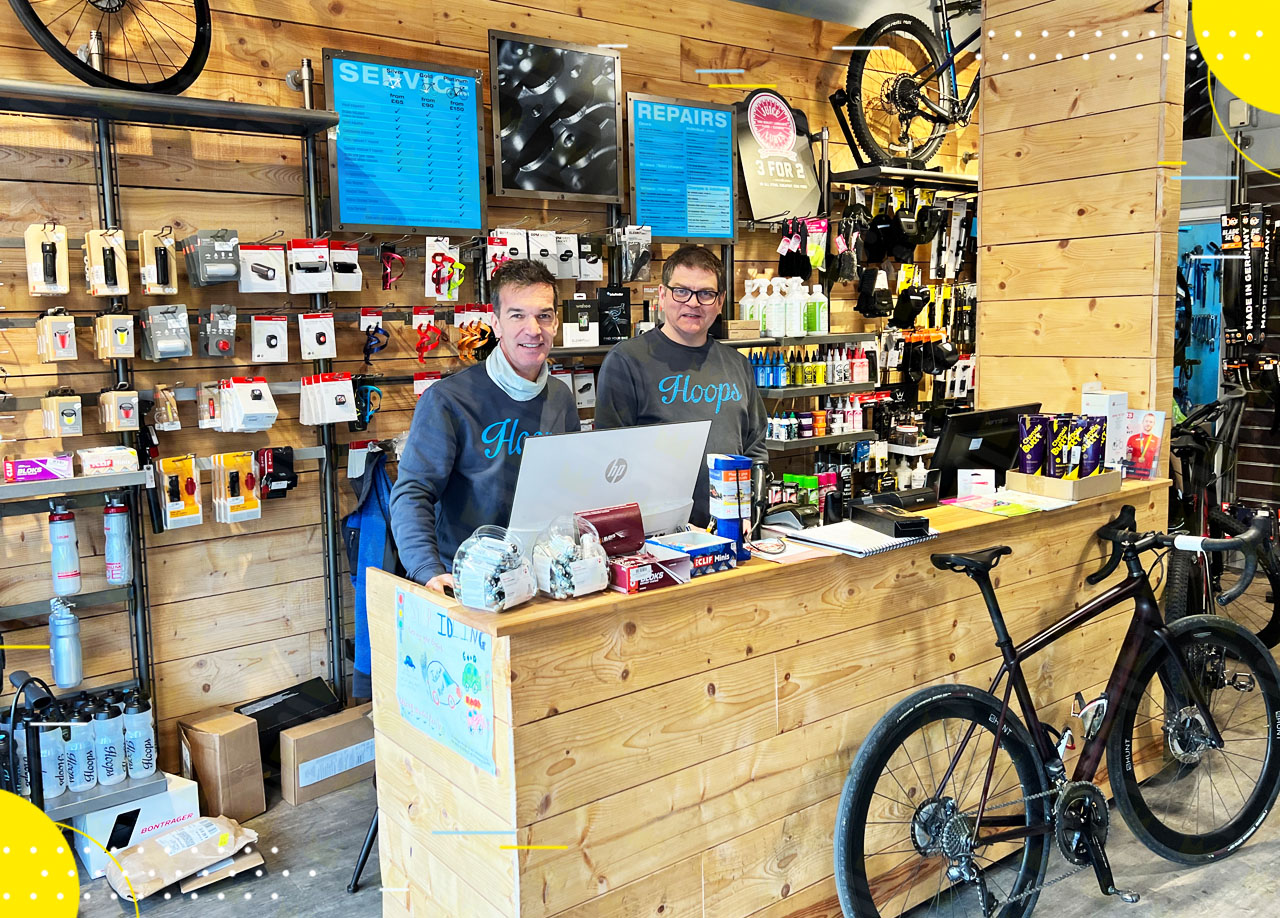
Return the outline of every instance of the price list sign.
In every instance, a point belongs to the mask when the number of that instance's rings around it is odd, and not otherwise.
[[[435,235],[479,235],[484,227],[484,162],[481,148],[482,118],[481,71],[438,66],[426,67],[413,62],[325,49],[325,82],[333,110],[339,114],[339,125],[329,133],[329,169],[335,231],[396,231]]]
[[[632,93],[628,95],[633,210],[637,224],[650,226],[654,240],[733,243],[735,233],[736,147],[734,141],[735,120],[732,107]]]

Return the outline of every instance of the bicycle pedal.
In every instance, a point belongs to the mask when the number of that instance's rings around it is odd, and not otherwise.
[[[1140,900],[1140,895],[1136,891],[1120,889],[1113,886],[1107,891],[1107,895],[1117,896],[1122,901],[1128,904],[1137,904]]]

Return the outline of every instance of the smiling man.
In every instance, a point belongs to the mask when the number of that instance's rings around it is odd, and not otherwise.
[[[694,420],[712,420],[706,452],[743,454],[757,461],[766,461],[767,416],[749,361],[739,352],[709,337],[709,329],[724,306],[724,266],[718,257],[706,248],[684,245],[664,261],[659,301],[665,323],[659,328],[615,346],[603,364],[600,372],[595,419],[597,428],[619,427]],[[708,475],[704,466],[696,482],[691,522],[700,527],[708,522]]]
[[[508,525],[524,442],[530,436],[578,431],[580,426],[574,395],[567,386],[549,383],[548,357],[557,329],[556,294],[553,276],[538,262],[514,259],[500,266],[489,283],[499,344],[482,365],[471,366],[434,384],[419,399],[390,500],[391,525],[398,551],[409,578],[439,591],[452,584],[451,567],[457,547],[481,524]]]

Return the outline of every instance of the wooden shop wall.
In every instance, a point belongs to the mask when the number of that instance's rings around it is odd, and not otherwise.
[[[283,79],[304,55],[319,64],[324,46],[487,71],[487,30],[493,28],[584,43],[621,43],[624,89],[726,103],[743,98],[742,90],[710,89],[699,68],[744,68],[743,83],[772,83],[817,125],[831,124],[833,167],[853,167],[825,99],[844,82],[848,55],[829,50],[856,37],[847,26],[716,0],[661,5],[559,0],[442,2],[366,0],[213,0],[213,42],[208,64],[188,96],[288,106],[302,104]],[[313,463],[300,463],[300,485],[285,500],[267,504],[260,520],[231,526],[214,523],[207,475],[204,525],[146,537],[162,768],[175,769],[174,720],[209,706],[243,702],[328,670],[318,475]],[[180,238],[199,228],[234,227],[245,242],[282,230],[286,237],[304,234],[300,144],[295,140],[117,126],[121,224],[127,238],[169,224]],[[20,236],[29,223],[57,219],[75,238],[100,225],[89,123],[0,114],[0,236]],[[135,256],[130,254],[131,309],[154,303],[184,302],[192,314],[203,304],[232,302],[241,313],[241,337],[232,360],[201,358],[135,364],[138,387],[186,384],[252,372],[273,380],[298,380],[310,364],[250,366],[244,316],[252,312],[297,312],[310,306],[304,298],[241,296],[230,286],[190,288],[182,277],[176,298],[140,297]],[[90,333],[80,329],[78,362],[39,364],[32,329],[0,330],[0,363],[9,373],[7,390],[35,396],[59,384],[92,393],[110,384],[107,364],[93,359]],[[0,519],[0,590],[5,604],[46,599],[51,595],[47,525],[43,515]],[[208,454],[271,445],[313,446],[319,432],[299,424],[297,396],[280,396],[278,423],[263,435],[221,434],[197,429],[193,403],[182,403],[182,431],[161,435],[161,455]],[[124,678],[130,666],[129,621],[121,607],[81,609],[87,687]],[[0,69],[13,76],[52,82],[75,82],[35,45],[7,7],[0,11]],[[86,410],[86,436],[60,442],[43,437],[39,412],[14,412],[0,420],[4,454],[22,456],[115,442],[97,431],[93,410]],[[381,291],[377,265],[364,259],[365,291],[330,296],[337,310],[390,303],[403,309],[424,302],[422,261],[413,259],[394,291]],[[605,225],[603,206],[557,205],[489,199],[491,227],[527,218],[530,227],[560,216],[564,228],[586,218],[595,230]],[[25,296],[25,270],[19,249],[0,251],[0,305],[8,316],[37,313],[55,302]],[[103,588],[101,511],[77,513],[85,592]],[[389,385],[368,436],[393,436],[408,427],[414,402],[411,387]],[[776,262],[776,236],[755,231],[737,246],[736,279],[770,271]],[[390,343],[372,369],[390,375],[418,370],[413,329],[392,322]],[[337,370],[360,371],[363,336],[351,325],[339,326]],[[951,135],[937,161],[949,171],[963,170],[962,153],[976,150],[976,129]],[[848,288],[833,292],[833,330],[860,329]],[[43,643],[43,620],[9,623],[9,643]],[[9,666],[48,676],[43,652],[13,651]],[[76,314],[91,315],[99,305],[80,291],[60,302]],[[448,372],[459,364],[455,353],[442,346],[426,367]],[[344,608],[351,619],[351,589],[344,584]],[[962,61],[971,80],[975,63],[971,55]],[[344,514],[352,503],[343,483]]]

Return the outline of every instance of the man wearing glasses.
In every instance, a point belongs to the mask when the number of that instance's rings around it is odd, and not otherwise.
[[[531,436],[578,431],[581,427],[572,389],[558,383],[549,385],[548,357],[557,327],[555,278],[540,263],[523,259],[508,261],[499,267],[489,282],[498,344],[484,363],[468,367],[432,385],[419,399],[390,500],[391,527],[401,561],[409,578],[439,591],[453,584],[450,572],[456,549],[479,525],[508,525],[524,442]]]
[[[708,331],[724,306],[724,269],[721,260],[708,249],[687,244],[664,261],[659,301],[665,323],[659,328],[615,346],[600,367],[595,423],[598,429],[681,421],[712,420],[706,452],[742,454],[759,461],[766,461],[767,416],[749,361],[739,352],[709,337]],[[705,465],[697,478],[691,522],[702,527],[709,521],[709,485]]]

